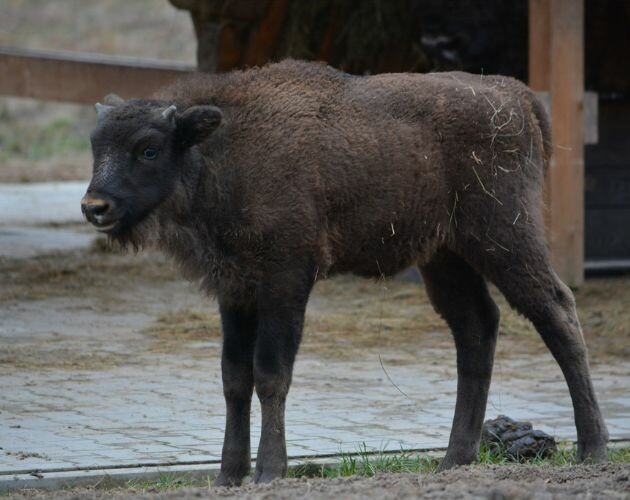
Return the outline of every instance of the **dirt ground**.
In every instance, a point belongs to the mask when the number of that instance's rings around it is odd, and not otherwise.
[[[334,498],[349,499],[490,499],[494,500],[513,499],[630,499],[630,465],[574,466],[557,467],[518,465],[508,466],[482,466],[464,467],[440,473],[422,475],[410,474],[383,474],[370,478],[352,477],[332,479],[314,479],[310,478],[279,480],[267,485],[249,485],[239,488],[187,488],[168,491],[147,491],[128,489],[110,491],[78,489],[53,493],[30,491],[8,496],[13,499],[30,498],[51,498],[56,500],[113,498],[118,499],[146,498],[155,499],[189,499],[198,498],[221,499],[233,498],[257,500],[268,499],[329,499]]]
[[[4,310],[3,319],[10,323],[12,312],[24,307],[71,312],[81,309],[86,329],[114,318],[143,312],[152,318],[150,327],[142,326],[146,342],[144,349],[154,352],[183,351],[191,344],[190,354],[197,357],[195,342],[206,339],[220,339],[219,317],[213,302],[201,296],[194,286],[183,282],[170,262],[158,253],[147,251],[137,255],[112,253],[102,239],[90,249],[59,253],[27,259],[0,259],[0,274],[3,278],[3,286],[0,290],[0,309]],[[378,282],[343,276],[318,283],[309,303],[302,352],[321,356],[327,359],[356,359],[366,352],[378,350],[395,350],[399,355],[388,362],[395,364],[418,363],[418,347],[451,347],[452,343],[443,321],[434,312],[423,288],[413,283],[396,281]],[[603,363],[615,358],[628,359],[630,347],[630,276],[588,280],[575,294],[592,362]],[[101,356],[98,346],[90,345],[91,353],[77,349],[73,338],[60,335],[44,342],[35,337],[31,345],[22,334],[19,344],[3,343],[0,347],[0,366],[26,369],[36,367],[101,368],[105,365],[124,364],[126,360],[104,348]],[[535,353],[545,349],[529,322],[509,308],[499,293],[493,290],[502,313],[498,354],[513,352]]]

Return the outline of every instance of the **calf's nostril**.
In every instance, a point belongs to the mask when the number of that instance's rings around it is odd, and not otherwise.
[[[97,216],[99,215],[103,215],[109,210],[110,206],[107,202],[102,204],[92,205],[88,205],[88,209],[92,214],[93,215]]]
[[[111,204],[108,202],[100,198],[96,198],[92,196],[86,196],[82,199],[81,206],[83,212],[87,218],[91,221],[97,220],[106,214],[111,208]]]

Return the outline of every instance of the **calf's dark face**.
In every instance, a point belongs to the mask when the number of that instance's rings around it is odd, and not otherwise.
[[[152,101],[133,100],[125,102],[118,99],[116,105],[105,105],[97,104],[98,122],[91,135],[93,158],[93,175],[86,194],[81,202],[82,211],[87,219],[97,230],[113,237],[124,236],[153,211],[172,191],[182,172],[181,168],[190,149],[209,137],[221,120],[221,112],[215,106],[194,106],[180,113],[174,104]]]

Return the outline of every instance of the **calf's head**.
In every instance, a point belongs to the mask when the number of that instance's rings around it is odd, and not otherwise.
[[[144,219],[169,196],[182,173],[181,168],[190,158],[190,150],[209,137],[220,123],[222,115],[218,108],[208,105],[193,106],[181,111],[172,103],[163,101],[134,100],[124,101],[116,96],[107,96],[104,104],[96,103],[97,124],[91,135],[93,158],[93,177],[80,204],[84,215],[98,231],[103,232],[114,238],[124,239],[138,223]]]

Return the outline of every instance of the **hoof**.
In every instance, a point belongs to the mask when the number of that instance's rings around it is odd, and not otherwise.
[[[274,480],[282,478],[286,476],[286,469],[271,470],[265,469],[257,469],[255,473],[253,481],[257,484],[269,483]]]
[[[451,460],[447,460],[445,457],[440,463],[437,468],[437,472],[440,472],[448,470],[462,464],[460,464]]]
[[[224,472],[220,472],[220,473],[217,477],[214,482],[214,487],[236,487],[241,486],[243,479],[246,474],[232,475]]]
[[[608,456],[606,442],[593,445],[582,445],[578,444],[577,460],[582,463],[604,463],[608,462]]]
[[[438,472],[444,471],[462,465],[467,465],[473,463],[477,458],[476,454],[470,455],[472,456],[462,454],[455,456],[451,455],[447,454],[444,458],[439,465],[437,469]]]

